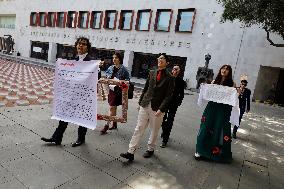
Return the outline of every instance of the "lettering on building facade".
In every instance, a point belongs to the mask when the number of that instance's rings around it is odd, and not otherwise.
[[[31,37],[42,37],[55,38],[59,38],[75,40],[79,37],[83,36],[88,38],[96,44],[101,43],[117,43],[129,45],[129,44],[134,45],[155,46],[161,46],[169,48],[190,48],[190,42],[182,41],[175,41],[172,39],[164,40],[156,39],[150,38],[152,37],[144,38],[132,37],[122,38],[118,36],[111,36],[95,35],[69,34],[57,32],[50,32],[46,31],[46,32],[35,31],[31,31],[30,34]]]

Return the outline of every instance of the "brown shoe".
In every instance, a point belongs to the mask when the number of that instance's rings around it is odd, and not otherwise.
[[[117,129],[117,122],[113,122],[112,127],[109,128],[109,130],[112,130]]]
[[[107,133],[108,128],[109,130],[109,125],[108,127],[107,123],[101,131],[100,130],[101,134],[102,135],[108,134]]]

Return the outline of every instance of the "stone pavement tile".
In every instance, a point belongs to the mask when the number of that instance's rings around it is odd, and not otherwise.
[[[96,131],[89,130],[88,137],[87,135],[86,142],[87,142],[92,145],[94,145],[101,149],[102,149],[108,146],[117,142],[118,138],[116,134],[114,133],[117,131],[110,130],[112,131],[107,131],[109,132],[105,135],[100,135],[100,133],[98,129],[94,130]],[[101,145],[102,144],[104,145]]]
[[[273,160],[270,161],[268,169],[270,181],[270,188],[273,189],[283,189],[284,183],[284,158],[283,158],[281,163]]]
[[[0,114],[0,127],[4,127],[8,125],[13,125],[14,123],[14,122],[10,120],[10,119],[5,116],[1,114]],[[2,113],[2,111],[0,111],[0,113]]]
[[[2,165],[6,163],[10,164],[9,163],[14,161],[15,160],[20,159],[31,156],[32,154],[30,152],[18,145],[13,144],[8,146],[7,146],[3,148],[0,148],[0,161]],[[1,140],[2,142],[2,139]]]
[[[45,135],[47,135],[51,136],[55,130],[58,125],[58,121],[49,119],[45,120],[43,120],[41,121],[35,120],[31,122],[26,122],[22,121],[21,124],[26,129],[38,134],[40,136],[42,136],[49,137]],[[23,120],[25,120],[24,118]]]
[[[114,177],[113,177],[100,170],[94,168],[94,169],[75,179],[74,178],[74,182],[78,183],[80,187],[80,189],[106,189],[111,188],[119,184],[121,182]]]
[[[178,167],[172,167],[176,169],[174,170],[175,174],[179,180],[180,183],[184,183],[182,184],[186,186],[184,187],[187,188],[192,189],[190,188],[197,189],[202,188],[202,187],[208,178],[212,171],[214,166],[214,164],[213,162],[201,161],[196,161],[193,156],[192,156],[190,160],[185,164],[181,165]]]
[[[239,188],[253,189],[257,188],[258,189],[265,189],[269,188],[269,176],[267,168],[251,163],[247,161],[244,161],[244,165],[242,169],[239,186]]]
[[[51,153],[58,153],[64,150],[65,146],[63,145],[57,145],[50,143],[45,143],[38,138],[35,142],[32,142],[18,145],[28,150],[31,153],[35,155],[42,152],[47,151],[51,151]]]
[[[77,183],[72,180],[70,181],[69,181],[61,185],[56,187],[56,189],[81,189],[81,186]]]
[[[238,188],[239,180],[240,175],[242,166],[242,162],[238,162],[234,159],[232,163],[228,164],[216,163],[212,162],[213,166],[206,180],[202,186],[202,188],[210,189],[223,188]]]
[[[152,159],[157,159],[155,158],[151,158],[146,160],[146,159],[141,156],[143,155],[139,153],[135,153],[134,157],[134,161],[130,162],[124,158],[120,157],[119,157],[118,161],[121,161],[123,165],[124,166],[128,167],[126,166],[133,167],[135,169],[139,170],[143,170],[143,169],[147,164],[152,162],[153,161],[157,161]],[[127,150],[123,152],[123,153],[128,151]]]
[[[183,189],[184,187],[180,185],[173,179],[165,180],[165,178],[159,176],[155,177],[152,177],[142,172],[137,171],[134,175],[133,175],[125,180],[126,184],[127,182],[129,186],[136,189],[173,189]],[[170,177],[166,177],[167,179]]]
[[[0,184],[10,183],[11,181],[15,179],[13,175],[8,171],[1,166],[0,167]]]
[[[27,187],[21,183],[21,182],[14,178],[14,179],[9,182],[4,183],[0,183],[0,188],[3,189],[28,189],[28,187]]]
[[[26,143],[31,142],[37,140],[39,136],[35,133],[34,133],[22,126],[18,124],[14,124],[13,126],[8,126],[7,129],[8,130],[5,134],[5,138],[6,137],[12,138],[10,139],[16,144]]]
[[[266,166],[267,168],[268,161],[266,152],[265,147],[265,145],[261,147],[262,146],[257,146],[252,143],[252,142],[248,142],[244,144],[247,149],[245,155],[245,160],[256,163],[257,164],[261,164],[259,165]]]
[[[86,144],[83,145],[75,148],[69,146],[65,147],[65,150],[77,157],[86,161],[93,165],[93,166],[98,168],[102,168],[110,162],[114,160],[114,158],[101,151],[97,150],[96,147],[91,144],[86,143]]]
[[[13,174],[2,167],[0,167],[0,188],[7,189],[23,189],[28,188],[26,187],[12,175]]]
[[[78,177],[79,176],[94,168],[91,165],[83,161],[69,153],[63,150],[59,151],[57,149],[53,150],[52,148],[47,148],[46,150],[35,155],[38,157],[49,165],[59,170],[67,175],[72,178]]]
[[[140,171],[154,178],[166,180],[168,184],[173,185],[178,185],[186,188],[186,186],[188,181],[187,174],[183,174],[186,173],[192,169],[192,166],[181,163],[180,163],[179,167],[176,167],[170,166],[161,160],[161,161],[158,162],[154,164],[155,163],[150,163],[148,164],[142,169]]]
[[[8,170],[22,183],[29,188],[40,189],[46,189],[53,188],[68,181],[68,179],[63,173],[56,169],[48,165],[41,160],[33,156],[32,157],[28,157],[9,162],[10,163],[5,163],[3,166]]]
[[[134,189],[134,188],[130,186],[126,183],[122,182],[124,183],[121,183],[111,188],[112,189]]]
[[[120,161],[115,160],[111,162],[110,162],[104,167],[103,168],[104,171],[121,181],[122,181],[134,174],[134,173],[138,171],[139,170],[135,168],[126,164],[125,163]]]
[[[109,145],[104,146],[106,145],[104,145],[98,148],[101,150],[105,153],[115,158],[119,158],[121,153],[125,153],[123,152],[127,151],[128,147],[129,141],[126,141],[121,139],[117,139],[116,143]]]

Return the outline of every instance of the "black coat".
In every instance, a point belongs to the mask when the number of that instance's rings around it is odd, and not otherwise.
[[[243,92],[239,95],[239,105],[240,111],[244,112],[247,111],[245,110],[250,111],[250,99],[251,91],[249,89],[245,88]]]
[[[184,97],[184,87],[185,83],[183,79],[179,77],[176,77],[175,80],[175,85],[171,101],[170,106],[180,106]]]

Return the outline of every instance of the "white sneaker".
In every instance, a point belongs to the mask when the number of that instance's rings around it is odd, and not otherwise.
[[[200,154],[196,152],[194,155],[194,156],[198,158],[202,156]]]

